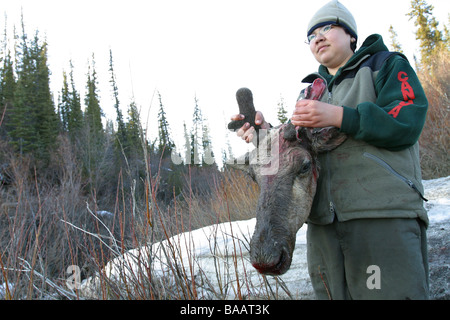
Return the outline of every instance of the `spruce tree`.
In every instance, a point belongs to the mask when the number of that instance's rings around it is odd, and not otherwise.
[[[174,144],[170,137],[169,126],[166,116],[166,113],[163,106],[161,94],[158,92],[160,106],[158,114],[158,126],[159,139],[158,149],[160,154],[161,152],[163,158],[171,154],[171,153],[174,148]]]
[[[434,51],[441,48],[445,44],[442,33],[438,29],[438,22],[434,17],[432,12],[434,8],[432,5],[428,5],[425,0],[411,0],[411,11],[407,15],[412,19],[414,19],[414,24],[417,28],[416,35],[416,39],[420,41],[421,64],[425,66],[429,65],[430,59]]]
[[[191,155],[190,160],[191,158],[191,164],[197,165],[197,166],[201,165],[200,156],[202,153],[200,141],[201,133],[202,135],[203,123],[202,113],[199,106],[197,97],[195,96],[194,100],[195,104],[193,115],[193,121],[191,131]]]
[[[16,72],[18,78],[14,93],[14,102],[10,111],[10,120],[8,123],[8,133],[10,137],[10,143],[20,154],[27,153],[36,150],[37,144],[36,117],[32,107],[34,98],[31,91],[33,87],[33,63],[29,48],[28,40],[22,16],[22,34],[20,42],[16,48]]]
[[[7,134],[7,128],[10,122],[10,116],[13,105],[14,94],[16,85],[16,81],[14,75],[13,63],[11,58],[10,49],[5,56],[2,62],[3,62],[2,68],[0,70],[0,121],[3,123],[0,127],[0,137],[5,138]]]
[[[95,62],[94,55],[92,55],[92,67],[91,64],[88,68],[88,71],[86,89],[85,103],[86,107],[84,117],[85,123],[89,129],[89,133],[98,138],[102,135],[103,131],[102,116],[102,111],[100,105],[98,91],[97,87],[98,87],[96,70],[95,69]]]
[[[398,36],[394,29],[392,25],[391,24],[389,30],[391,42],[391,47],[393,51],[403,53],[402,47],[401,46],[397,38]]]
[[[36,136],[34,116],[31,111],[30,105],[28,103],[28,97],[26,89],[28,81],[24,75],[19,77],[14,94],[14,102],[10,111],[10,120],[7,124],[7,128],[10,139],[10,144],[21,154],[33,151],[36,147]]]
[[[129,106],[128,111],[128,120],[126,124],[126,128],[128,147],[131,153],[135,153],[139,150],[142,150],[143,137],[142,136],[142,128],[140,120],[140,115],[135,101],[133,99]]]
[[[214,154],[212,144],[211,137],[209,133],[209,128],[207,124],[207,119],[203,119],[202,132],[202,147],[203,151],[202,160],[202,166],[212,165],[215,164]]]
[[[184,160],[184,164],[191,164],[192,162],[192,157],[191,142],[191,138],[189,134],[188,133],[187,127],[185,122],[183,122],[184,142],[184,149],[185,153]]]
[[[9,132],[11,144],[21,153],[25,153],[30,152],[34,153],[37,159],[47,161],[49,158],[50,150],[56,146],[56,140],[58,132],[58,121],[50,89],[49,80],[50,72],[47,63],[47,44],[40,42],[37,31],[32,41],[29,43],[22,18],[22,32],[21,42],[18,49],[18,61],[17,71],[18,79],[14,94],[14,102],[11,112]]]
[[[93,54],[91,64],[88,68],[85,102],[86,106],[84,116],[84,126],[81,144],[84,146],[83,154],[84,152],[83,163],[85,172],[89,180],[91,190],[98,189],[98,182],[101,177],[101,166],[105,152],[105,143],[106,141],[102,121],[102,112],[99,101],[97,77],[95,67],[95,60]]]
[[[70,79],[70,84],[67,73],[63,70],[63,85],[61,90],[59,99],[58,108],[61,124],[60,128],[62,132],[68,133],[69,136],[72,142],[79,138],[79,134],[83,124],[83,115],[81,107],[80,97],[75,87],[73,76],[73,65],[70,60],[70,71],[69,75]]]
[[[39,44],[39,39],[36,32],[33,47],[35,56],[34,58],[36,67],[34,81],[34,87],[35,103],[34,107],[36,115],[36,130],[38,134],[38,146],[41,158],[47,160],[48,160],[49,152],[56,147],[56,144],[59,124],[50,88],[50,71],[47,62],[47,44],[45,41],[41,47]]]
[[[112,51],[110,48],[109,71],[111,75],[110,83],[111,83],[114,102],[114,107],[116,111],[116,115],[117,128],[116,139],[119,139],[116,142],[116,146],[122,145],[123,146],[127,144],[126,139],[127,138],[125,126],[121,109],[120,108],[119,96],[116,78],[114,70]]]
[[[70,105],[68,117],[68,130],[72,139],[77,137],[83,125],[83,113],[81,109],[81,103],[80,96],[77,90],[76,91],[73,75],[73,71],[74,67],[73,66],[72,61],[70,61],[70,71],[69,75],[70,79],[70,86],[69,97]]]
[[[277,117],[281,124],[283,124],[287,122],[288,120],[287,116],[287,112],[285,108],[284,101],[284,100],[281,96],[279,104],[278,105]]]
[[[223,154],[222,159],[223,165],[225,165],[229,160],[233,161],[234,158],[233,149],[232,149],[229,137],[229,132],[227,129],[226,134],[226,147],[227,149],[222,151]]]
[[[61,131],[67,133],[69,130],[69,118],[71,102],[71,98],[69,90],[69,87],[67,79],[67,75],[65,71],[63,71],[63,86],[61,90],[61,94],[59,100],[58,107],[58,111],[61,122]]]

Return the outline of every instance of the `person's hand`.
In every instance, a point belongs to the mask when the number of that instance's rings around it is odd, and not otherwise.
[[[252,126],[247,122],[238,130],[237,131],[237,136],[240,137],[248,143],[252,142],[255,136],[255,128]],[[255,124],[260,126],[263,129],[270,129],[270,124],[265,121],[263,114],[259,111],[257,111],[255,117]],[[238,114],[231,117],[231,120],[243,120],[244,116],[242,114]]]
[[[291,119],[291,123],[296,126],[306,127],[317,128],[332,126],[340,128],[342,123],[343,113],[343,109],[342,107],[329,104],[316,100],[302,99],[297,102],[296,106]]]

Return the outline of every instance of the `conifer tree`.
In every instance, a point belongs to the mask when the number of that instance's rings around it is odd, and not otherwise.
[[[191,164],[192,159],[191,158],[192,154],[191,147],[191,139],[189,134],[188,133],[187,127],[185,122],[183,122],[184,142],[184,149],[185,153],[184,162],[186,164]]]
[[[207,119],[203,119],[202,132],[202,147],[203,151],[202,160],[202,166],[213,165],[215,162],[214,155],[211,138],[209,132],[209,128],[207,124]]]
[[[403,53],[402,47],[401,46],[397,38],[398,36],[394,29],[392,25],[391,24],[389,30],[391,42],[391,47],[393,51]]]
[[[229,131],[227,130],[225,134],[226,146],[226,150],[223,149],[222,152],[222,161],[224,165],[231,159],[231,160],[234,159],[234,156],[230,141],[229,136]]]
[[[28,152],[33,152],[41,160],[48,160],[50,149],[55,147],[58,128],[58,121],[53,102],[52,96],[50,91],[49,78],[50,72],[47,63],[47,44],[40,42],[37,30],[34,39],[29,43],[22,18],[22,33],[21,42],[19,48],[17,72],[18,78],[14,93],[14,103],[11,111],[11,115],[9,132],[11,144],[21,153]]]
[[[34,106],[36,114],[37,123],[36,124],[36,130],[39,136],[39,145],[40,153],[43,158],[47,159],[49,155],[48,152],[56,146],[56,140],[58,133],[58,128],[59,124],[50,88],[50,72],[47,61],[47,44],[45,41],[41,47],[36,33],[33,48],[35,51],[35,64],[36,66],[34,84],[35,88],[34,92],[36,103]]]
[[[58,108],[59,118],[60,116],[61,122],[61,131],[64,132],[68,132],[69,130],[69,118],[71,102],[71,98],[69,90],[68,80],[67,79],[67,75],[65,71],[63,71],[63,86],[61,90],[61,95],[59,99]]]
[[[36,141],[37,133],[35,129],[36,123],[35,115],[32,108],[33,101],[33,97],[30,90],[33,86],[32,78],[33,64],[28,46],[28,40],[24,25],[23,16],[22,17],[22,32],[21,41],[16,48],[16,71],[18,78],[14,93],[14,103],[10,113],[10,120],[8,123],[8,133],[10,137],[10,142],[20,154],[30,152],[36,149]]]
[[[84,116],[85,120],[85,124],[88,126],[90,134],[98,137],[102,134],[103,130],[103,126],[101,118],[102,116],[102,111],[100,105],[97,86],[98,87],[96,70],[95,69],[95,64],[94,55],[92,55],[92,68],[91,65],[88,68],[88,78],[86,87],[86,91],[85,103],[86,107]]]
[[[77,137],[83,125],[83,113],[81,109],[81,103],[80,96],[78,92],[75,87],[73,72],[74,67],[73,66],[72,61],[70,61],[70,71],[69,75],[70,79],[70,86],[69,97],[70,105],[68,117],[68,130],[72,138]]]
[[[93,54],[91,64],[88,68],[85,102],[86,107],[84,115],[84,126],[81,144],[83,145],[83,166],[85,173],[89,179],[89,185],[92,190],[98,188],[98,182],[101,177],[101,165],[103,156],[105,153],[105,143],[106,141],[102,121],[102,111],[100,105],[97,86],[98,87],[94,56]]]
[[[414,19],[414,24],[417,28],[416,35],[416,39],[420,41],[421,63],[426,66],[430,63],[430,58],[435,50],[440,49],[445,44],[442,33],[438,29],[438,22],[434,17],[432,12],[434,8],[432,5],[428,5],[425,0],[411,0],[411,11],[407,15],[412,19]]]
[[[128,110],[128,120],[126,124],[126,129],[128,145],[128,149],[137,151],[138,150],[142,150],[142,140],[143,142],[142,129],[140,115],[135,101],[133,100],[130,104]]]
[[[277,117],[281,124],[283,124],[287,122],[288,120],[287,116],[287,112],[285,108],[284,101],[285,100],[281,97],[279,102],[278,105]]]
[[[7,128],[11,145],[21,154],[31,152],[36,148],[35,141],[36,136],[34,116],[31,112],[30,106],[27,102],[28,98],[26,90],[28,80],[23,76],[19,77],[14,95],[14,102],[10,111],[10,120],[7,124]]]
[[[163,153],[163,159],[166,155],[170,155],[174,148],[174,144],[170,137],[169,126],[166,116],[166,113],[163,106],[161,94],[158,91],[159,103],[160,101],[160,106],[158,114],[158,124],[159,142],[158,149],[161,154]]]
[[[127,122],[125,123],[126,141],[126,145],[123,146],[124,153],[127,158],[127,169],[132,178],[136,181],[145,177],[145,172],[146,168],[142,161],[143,160],[148,149],[144,138],[138,109],[134,98],[128,106],[128,113]],[[144,190],[138,188],[143,186],[139,184],[136,190],[143,194]]]
[[[197,165],[201,165],[200,156],[202,154],[201,145],[199,141],[202,132],[203,126],[203,122],[202,113],[200,108],[198,104],[198,100],[196,96],[194,97],[195,105],[193,115],[193,122],[191,132],[191,164]]]
[[[111,75],[110,83],[111,83],[114,102],[114,107],[116,110],[117,131],[116,136],[122,146],[127,144],[126,139],[127,137],[125,129],[125,125],[120,107],[119,97],[117,83],[113,63],[112,50],[110,49],[109,71]]]
[[[61,90],[58,106],[58,109],[61,122],[61,128],[62,132],[68,133],[72,141],[76,138],[78,138],[78,135],[83,124],[83,114],[81,108],[80,97],[75,87],[73,76],[73,65],[70,60],[70,71],[69,75],[70,79],[70,83],[66,72],[63,70],[63,86]]]
[[[0,137],[6,137],[7,131],[10,121],[9,119],[13,104],[14,94],[16,85],[16,81],[14,75],[13,63],[11,57],[10,51],[9,49],[3,60],[2,66],[0,70],[0,119],[3,119],[2,123],[5,124],[0,127]],[[6,53],[6,43],[4,48]]]

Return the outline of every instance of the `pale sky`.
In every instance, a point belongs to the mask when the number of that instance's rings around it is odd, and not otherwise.
[[[89,0],[66,1],[58,0],[5,0],[0,7],[7,16],[7,25],[10,32],[15,24],[20,35],[20,11],[23,7],[26,32],[31,37],[38,28],[41,40],[46,37],[49,45],[49,66],[52,73],[51,86],[55,96],[55,103],[62,86],[62,71],[69,71],[69,59],[73,61],[77,90],[84,96],[88,61],[94,52],[99,81],[101,105],[108,118],[116,119],[109,80],[109,49],[112,48],[122,110],[125,115],[133,93],[137,103],[141,108],[141,116],[145,127],[147,120],[151,139],[156,137],[156,116],[160,102],[153,95],[156,89],[161,93],[173,138],[179,149],[183,147],[183,120],[190,129],[195,95],[209,124],[215,155],[221,159],[221,148],[225,149],[226,126],[231,115],[239,112],[234,93],[243,85],[253,91],[256,108],[264,113],[268,121],[277,124],[276,113],[278,103],[282,96],[291,114],[302,85],[301,80],[308,74],[317,70],[318,66],[305,42],[307,25],[312,15],[329,0],[306,1],[302,0],[146,0],[110,1]],[[415,27],[406,15],[410,8],[410,0],[380,0],[374,1],[340,0],[353,14],[358,26],[358,46],[369,34],[380,33],[389,47],[390,41],[388,30],[392,23],[407,56],[414,66],[413,55],[418,53],[418,44],[415,40]],[[434,14],[442,26],[449,21],[450,0],[426,0],[434,6]],[[230,140],[238,154],[247,146],[230,132]],[[0,20],[3,29],[5,17],[2,13]]]

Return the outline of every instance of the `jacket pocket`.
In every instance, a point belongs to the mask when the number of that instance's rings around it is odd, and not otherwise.
[[[373,161],[383,168],[385,169],[392,175],[396,178],[405,183],[420,196],[421,200],[428,201],[423,195],[414,183],[409,179],[405,177],[399,173],[394,169],[386,162],[382,159],[370,153],[366,152],[364,152],[363,156]]]

